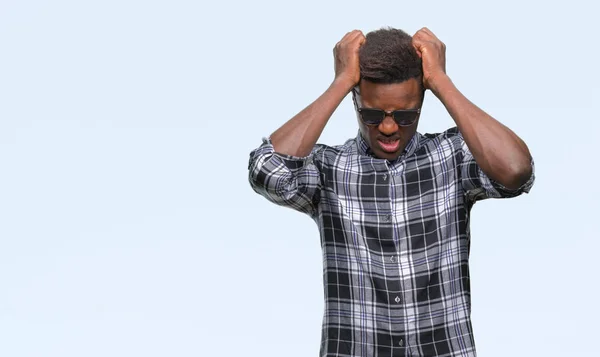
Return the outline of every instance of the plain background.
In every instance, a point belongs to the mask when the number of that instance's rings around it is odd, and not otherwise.
[[[599,177],[598,159],[599,105],[598,9],[591,1],[415,2],[282,2],[114,1],[1,1],[0,15],[0,356],[317,356],[323,308],[322,263],[317,228],[307,216],[272,205],[251,190],[247,181],[248,154],[269,134],[322,93],[333,80],[333,46],[347,32],[356,28],[366,32],[389,25],[412,33],[427,25],[447,46],[447,71],[457,86],[469,98],[524,138],[536,160],[536,183],[530,194],[515,199],[479,202],[473,210],[471,259],[473,314],[476,345],[481,356],[587,356],[597,354],[598,325]],[[345,98],[319,141],[333,146],[357,134],[357,125],[350,99]],[[454,124],[437,99],[428,92],[419,132],[441,132]]]

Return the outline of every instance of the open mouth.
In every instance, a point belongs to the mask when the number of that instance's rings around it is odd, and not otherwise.
[[[390,153],[396,152],[398,149],[400,145],[400,141],[398,138],[397,140],[391,141],[386,141],[378,140],[378,142],[383,151]]]

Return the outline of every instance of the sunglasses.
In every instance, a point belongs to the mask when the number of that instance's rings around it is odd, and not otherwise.
[[[360,116],[361,120],[367,125],[378,126],[389,114],[399,126],[409,126],[413,124],[419,116],[421,109],[419,108],[413,109],[397,110],[389,112],[380,109],[366,108],[359,108],[357,103],[356,96],[360,94],[353,88],[353,99],[355,107]]]

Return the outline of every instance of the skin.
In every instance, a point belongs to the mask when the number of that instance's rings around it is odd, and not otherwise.
[[[360,81],[360,73],[358,52],[360,47],[365,41],[365,37],[361,31],[355,30],[346,34],[334,47],[334,58],[335,78],[329,87],[323,94],[307,107],[297,114],[271,135],[270,139],[276,152],[289,155],[302,157],[308,155],[316,143],[326,124],[335,110],[350,91]]]
[[[389,112],[395,110],[420,108],[422,105],[422,90],[418,79],[413,78],[401,83],[382,85],[363,80],[360,82],[359,89],[360,96],[356,97],[359,107],[379,109]],[[384,120],[377,126],[364,124],[357,111],[358,122],[361,134],[364,139],[368,144],[375,156],[382,159],[393,160],[399,157],[417,130],[418,123],[418,119],[410,126],[398,126],[391,116],[386,116]],[[384,150],[380,144],[380,141],[389,142],[399,141],[399,145],[397,150],[391,153]]]
[[[428,28],[422,28],[413,35],[413,45],[422,59],[423,67],[423,85],[441,101],[456,124],[477,163],[486,175],[509,189],[516,189],[526,182],[531,174],[531,156],[526,144],[512,131],[469,101],[454,85],[445,71],[445,46]],[[421,94],[417,81],[413,79],[398,84],[378,84],[360,81],[360,72],[358,50],[365,41],[365,37],[361,31],[355,30],[346,34],[334,47],[335,78],[327,90],[318,98],[271,135],[271,141],[276,151],[283,154],[302,157],[308,155],[316,143],[330,117],[344,98],[355,86],[359,85],[360,93],[359,101],[362,106],[387,110],[415,108],[421,105]],[[390,117],[386,117],[378,127],[366,127],[359,121],[361,133],[370,146],[375,156],[384,159],[392,160],[400,155],[417,128],[418,120],[412,127],[398,127]],[[385,153],[377,142],[380,139],[388,140],[396,138],[400,140],[400,146],[395,153]]]
[[[455,87],[445,71],[445,45],[427,28],[422,28],[413,37],[413,45],[422,59],[423,65],[423,81],[425,88],[430,89],[443,104],[455,122],[474,158],[485,174],[492,179],[502,184],[509,189],[517,189],[528,180],[532,173],[531,156],[527,146],[515,133],[471,102]]]

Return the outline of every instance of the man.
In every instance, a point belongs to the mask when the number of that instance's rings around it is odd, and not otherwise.
[[[250,155],[249,178],[254,190],[273,202],[309,214],[319,226],[324,262],[325,307],[320,356],[476,356],[470,316],[469,253],[469,214],[473,203],[481,199],[514,197],[530,190],[534,181],[534,164],[526,145],[517,135],[473,104],[459,92],[445,72],[445,45],[426,27],[412,37],[398,29],[381,29],[365,35],[357,30],[347,33],[334,48],[335,78],[331,85],[320,97],[277,130]],[[352,92],[360,130],[358,136],[339,146],[324,146],[316,143],[329,118],[346,95]],[[442,133],[422,135],[416,131],[426,89],[431,90],[447,109],[457,126]]]

